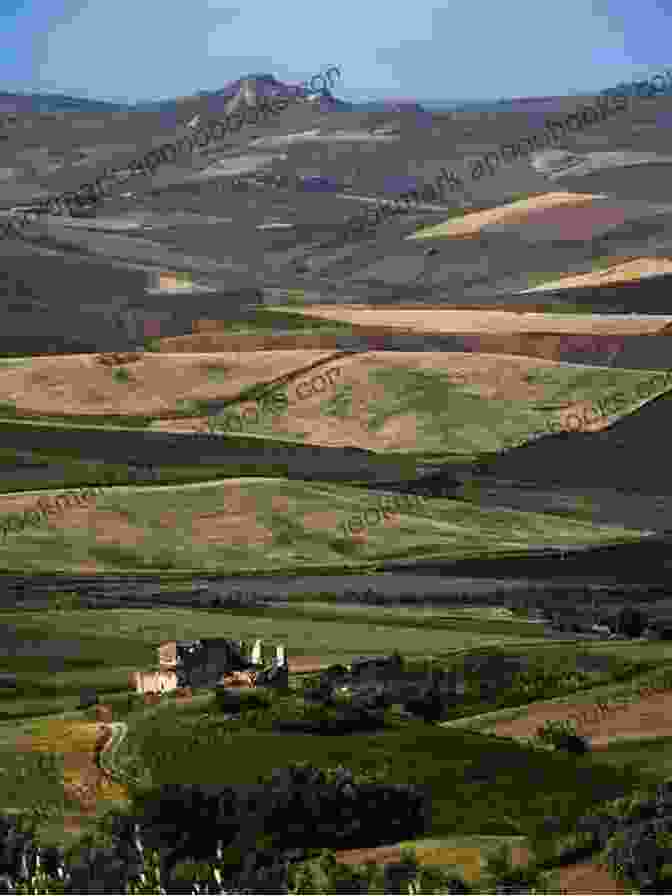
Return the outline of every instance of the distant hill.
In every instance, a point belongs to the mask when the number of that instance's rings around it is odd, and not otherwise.
[[[447,111],[467,112],[513,110],[520,107],[529,110],[537,107],[552,106],[568,98],[568,96],[520,97],[505,99],[461,100],[419,100],[385,99],[360,102],[350,102],[336,98],[328,89],[314,99],[325,110],[388,112],[410,112],[423,113]],[[56,94],[0,92],[0,114],[71,111],[96,112],[136,110],[175,112],[181,100],[190,99],[186,97],[126,104]],[[279,81],[270,73],[253,73],[227,83],[221,88],[210,91],[200,90],[194,96],[219,101],[231,99],[237,95],[245,81],[254,81],[257,95],[271,97],[286,97],[296,95],[296,86]],[[636,91],[633,85],[622,83],[617,86],[629,95],[635,95]],[[658,95],[665,96],[672,95],[672,86],[666,86]],[[300,88],[299,93],[306,98],[312,94],[308,89]],[[580,96],[591,96],[592,91],[584,91]]]
[[[152,101],[141,101],[134,104],[122,104],[63,95],[38,93],[26,94],[0,92],[0,114],[70,111],[96,112],[136,110],[149,111],[175,112],[181,100],[193,98],[186,97]],[[193,96],[201,98],[212,98],[219,110],[223,100],[233,99],[241,90],[244,82],[254,81],[257,97],[283,97],[296,96],[298,85],[291,85],[278,80],[270,73],[253,73],[227,83],[222,88],[210,91],[200,90]],[[338,110],[345,111],[377,111],[382,112],[409,111],[424,112],[422,106],[412,101],[386,100],[361,103],[353,103],[338,99],[328,88],[316,95],[302,86],[297,93],[305,98],[313,95],[324,111]]]
[[[33,93],[27,94],[0,92],[0,115],[14,112],[30,113],[68,111],[123,111],[133,108],[133,106],[104,101],[73,97],[66,95]]]

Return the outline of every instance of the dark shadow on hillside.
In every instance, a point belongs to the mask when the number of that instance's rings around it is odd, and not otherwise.
[[[617,491],[652,495],[672,495],[672,470],[669,463],[669,443],[666,437],[672,426],[672,393],[668,392],[600,432],[560,433],[543,437],[536,441],[513,449],[499,456],[488,465],[487,472],[495,478],[548,485],[610,488]]]

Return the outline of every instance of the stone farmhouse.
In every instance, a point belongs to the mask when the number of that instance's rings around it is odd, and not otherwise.
[[[243,642],[226,638],[205,638],[196,640],[181,640],[165,642],[158,646],[158,669],[134,672],[131,677],[131,686],[139,693],[162,693],[185,687],[211,688],[240,673],[252,672],[260,674],[264,672],[263,650],[262,641],[257,639],[248,655],[248,648]],[[284,645],[278,645],[272,669],[287,669],[287,662]],[[256,680],[256,674],[250,677],[251,684]]]
[[[131,686],[135,689],[137,693],[145,694],[150,693],[162,693],[168,691],[175,690],[178,686],[176,673],[171,670],[152,670],[148,671],[136,671],[131,674]]]

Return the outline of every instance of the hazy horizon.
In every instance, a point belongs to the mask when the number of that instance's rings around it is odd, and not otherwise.
[[[378,0],[368,4],[348,0],[319,15],[302,0],[291,0],[281,5],[255,3],[234,5],[232,0],[192,0],[188,7],[148,0],[141,4],[125,0],[7,0],[0,6],[3,44],[0,56],[0,89],[9,92],[49,92],[126,104],[190,96],[201,90],[214,90],[248,72],[272,72],[279,80],[299,82],[335,64],[344,72],[336,95],[352,100],[410,98],[432,103],[489,101],[490,97],[568,96],[575,93],[594,94],[608,86],[657,73],[666,66],[668,22],[664,0],[634,7],[623,0],[569,0],[561,6],[541,6],[531,0],[516,0],[484,11],[475,4],[457,0],[447,9],[422,0],[407,7],[392,8]]]

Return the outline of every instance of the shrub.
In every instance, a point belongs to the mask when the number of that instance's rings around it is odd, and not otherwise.
[[[543,871],[533,863],[527,866],[513,868],[510,846],[503,844],[496,853],[487,858],[482,881],[486,888],[484,892],[513,893],[519,893],[523,887],[523,892],[550,893],[557,893],[559,890],[557,878],[553,872]]]
[[[27,880],[34,869],[35,858],[37,853],[37,846],[35,838],[35,826],[25,817],[20,816],[15,819],[0,815],[0,875],[5,875],[12,879]]]
[[[216,691],[215,702],[220,711],[229,712],[243,712],[254,709],[264,709],[270,706],[272,701],[271,695],[265,690],[253,688],[236,688],[218,687]]]
[[[124,383],[131,381],[131,376],[128,370],[124,367],[120,367],[114,370],[112,375],[114,380],[117,382]]]
[[[577,734],[575,724],[567,720],[547,720],[544,725],[537,728],[536,737],[540,743],[551,745],[558,749],[563,749],[574,754],[585,754],[589,749],[587,740]]]
[[[81,609],[85,607],[85,602],[83,598],[75,592],[55,592],[50,595],[50,603],[53,609],[67,611]]]
[[[430,687],[426,689],[422,695],[418,698],[413,698],[407,701],[404,705],[405,710],[421,717],[423,721],[429,724],[436,722],[443,716],[443,701],[437,680],[435,679]]]
[[[306,763],[275,771],[268,779],[260,779],[257,785],[232,787],[171,785],[134,791],[132,817],[137,821],[143,841],[158,852],[162,874],[166,880],[171,879],[181,862],[213,862],[218,855],[223,859],[222,872],[227,881],[241,883],[264,875],[274,883],[270,892],[283,892],[282,879],[287,874],[286,857],[306,849],[319,849],[327,842],[335,848],[356,848],[383,843],[415,838],[426,831],[430,816],[429,796],[425,789],[385,784],[366,777],[355,778],[350,771],[342,767],[325,772]]]
[[[97,689],[95,687],[86,686],[80,689],[80,697],[77,709],[87,709],[99,703]]]

